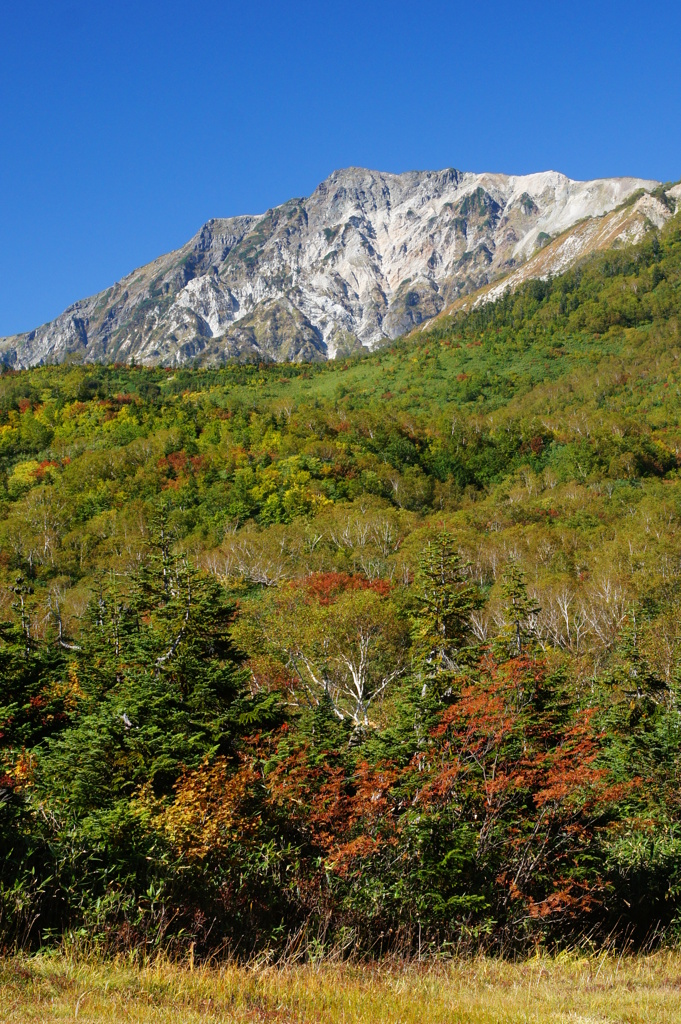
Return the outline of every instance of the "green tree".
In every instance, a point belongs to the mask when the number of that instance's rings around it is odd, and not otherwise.
[[[183,559],[160,556],[123,582],[113,574],[106,577],[91,603],[82,639],[69,653],[72,706],[67,727],[33,748],[32,785],[25,790],[25,800],[34,820],[33,831],[49,854],[39,867],[45,890],[38,918],[42,927],[93,920],[111,911],[114,921],[124,908],[137,907],[142,894],[154,890],[161,902],[182,879],[188,901],[191,879],[178,875],[162,839],[155,833],[144,798],[173,802],[176,783],[183,774],[219,754],[231,757],[244,708],[241,657],[229,638],[234,609],[218,582]],[[174,900],[184,901],[178,888]]]
[[[502,626],[494,644],[498,656],[511,658],[531,654],[536,650],[536,619],[540,610],[535,600],[528,595],[525,573],[516,562],[511,562],[504,575],[502,583],[502,592],[504,601]]]
[[[473,670],[478,650],[473,640],[471,613],[482,605],[482,597],[467,575],[467,568],[456,549],[454,539],[445,529],[421,551],[414,581],[414,609],[411,625],[411,670],[394,696],[392,720],[378,740],[378,747],[382,755],[402,763],[408,762],[418,750],[422,750],[430,744],[432,731],[444,706],[455,698],[456,681]]]
[[[433,688],[441,695],[455,675],[461,673],[473,660],[476,648],[472,642],[471,613],[481,605],[480,594],[466,574],[466,567],[457,551],[452,536],[443,530],[434,541],[430,542],[421,554],[414,582],[416,609],[411,630],[414,671],[422,685],[424,696],[427,688]]]

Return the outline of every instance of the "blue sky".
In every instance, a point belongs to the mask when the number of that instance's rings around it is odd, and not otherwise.
[[[55,316],[71,302],[105,287],[137,266],[185,242],[209,217],[262,211],[293,196],[307,195],[333,169],[354,164],[392,171],[452,166],[465,170],[521,173],[554,168],[577,178],[628,174],[670,180],[681,176],[681,4],[546,0],[539,2],[366,2],[323,0],[317,2],[130,0],[1,0],[0,5],[0,336],[29,329]]]

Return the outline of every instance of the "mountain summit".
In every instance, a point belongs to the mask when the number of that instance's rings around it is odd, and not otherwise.
[[[66,360],[175,365],[193,360],[213,364],[233,358],[272,360],[320,360],[365,347],[370,349],[411,329],[467,294],[499,281],[494,294],[505,287],[503,280],[556,273],[591,249],[635,239],[652,226],[660,227],[681,200],[678,187],[664,194],[656,181],[622,178],[577,182],[553,171],[521,176],[470,173],[453,170],[391,174],[350,167],[333,173],[307,199],[293,199],[261,215],[210,220],[185,246],[138,269],[107,290],[76,303],[51,322],[28,333],[0,339],[0,361],[17,368]]]

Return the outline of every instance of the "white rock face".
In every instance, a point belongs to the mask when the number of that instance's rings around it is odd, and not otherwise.
[[[483,287],[471,294],[460,297],[442,311],[438,320],[498,299],[507,291],[513,291],[530,279],[546,279],[563,273],[577,262],[594,253],[630,243],[638,243],[651,229],[660,229],[673,215],[681,210],[681,184],[665,190],[656,188],[655,194],[644,193],[638,197],[634,194],[629,202],[600,217],[585,217],[534,252],[526,261],[496,282]],[[428,323],[424,323],[420,330],[428,331]]]
[[[188,244],[129,275],[109,290],[75,304],[56,320],[27,334],[0,340],[0,359],[19,368],[73,356],[89,361],[121,361],[173,365],[196,359],[215,364],[232,357],[283,360],[323,359],[361,346],[372,348],[435,315],[458,298],[508,275],[526,263],[553,238],[581,222],[594,225],[639,190],[649,194],[659,183],[625,177],[577,183],[554,171],[521,176],[465,173],[451,169],[398,175],[353,168],[334,172],[309,198],[292,200],[260,216],[209,221]],[[566,238],[561,259],[566,266],[584,252],[584,245]],[[641,221],[658,223],[663,205],[646,194],[639,202],[652,204]]]
[[[522,265],[495,284],[483,289],[468,300],[461,300],[456,304],[457,308],[467,308],[498,299],[508,290],[513,290],[529,279],[546,279],[564,272],[577,261],[592,253],[625,244],[639,242],[651,228],[661,228],[673,214],[670,206],[657,197],[645,194],[631,204],[616,210],[605,216],[585,218],[534,254]],[[673,198],[671,190],[665,194]]]

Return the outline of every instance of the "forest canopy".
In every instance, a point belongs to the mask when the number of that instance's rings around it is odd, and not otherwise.
[[[610,938],[622,943],[676,935],[681,925],[681,753],[679,620],[681,561],[681,224],[678,217],[639,244],[601,254],[556,279],[531,282],[494,303],[441,319],[371,355],[312,365],[230,365],[217,369],[76,365],[48,366],[0,375],[0,932],[3,944],[35,945],[86,934],[107,949],[195,944],[198,950],[284,948],[293,936],[349,950],[503,948]]]

